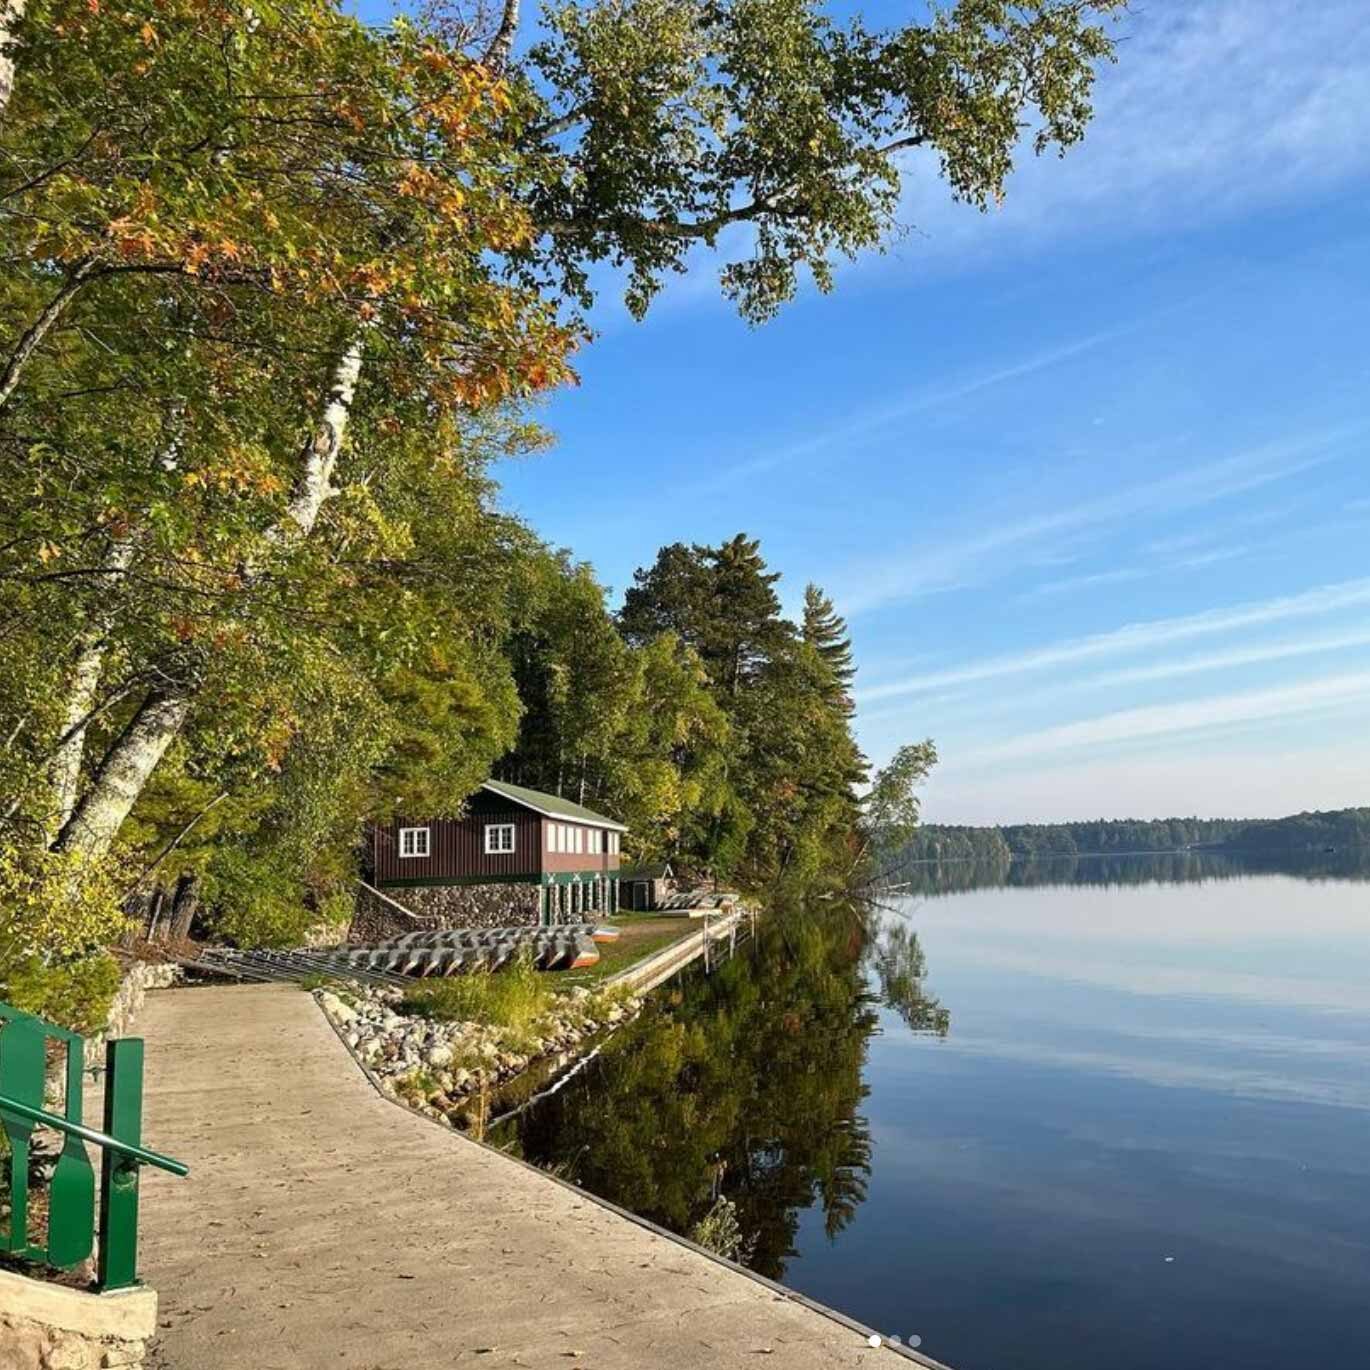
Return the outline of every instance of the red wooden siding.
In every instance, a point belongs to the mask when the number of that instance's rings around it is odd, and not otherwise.
[[[402,819],[376,828],[373,834],[376,883],[483,877],[496,881],[513,877],[537,877],[541,872],[541,823],[538,814],[506,806],[499,810],[471,814],[461,819]],[[400,857],[397,835],[401,827],[428,827],[430,831],[429,857]],[[515,827],[515,850],[511,853],[487,854],[484,849],[484,829],[490,823],[510,823]]]
[[[478,792],[468,800],[469,813],[461,819],[398,819],[372,828],[373,878],[376,884],[454,880],[501,879],[539,877],[545,872],[617,872],[620,862],[619,853],[562,853],[548,851],[548,829],[555,820],[512,804],[509,800],[488,792]],[[488,855],[484,848],[484,828],[491,823],[509,823],[515,826],[515,852]],[[428,827],[430,854],[426,857],[400,857],[398,831],[403,827]],[[588,831],[592,825],[579,824]]]

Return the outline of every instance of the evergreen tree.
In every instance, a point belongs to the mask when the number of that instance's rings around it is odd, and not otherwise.
[[[819,653],[830,671],[834,684],[834,703],[840,703],[849,716],[855,713],[850,689],[855,676],[851,641],[845,620],[838,615],[832,602],[814,583],[806,585],[801,632],[802,639]]]

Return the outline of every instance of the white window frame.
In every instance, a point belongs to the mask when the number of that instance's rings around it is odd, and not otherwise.
[[[619,844],[620,836],[617,831],[610,830],[608,833],[608,850],[609,854],[619,854]]]
[[[559,854],[565,854],[567,843],[567,830],[564,824],[558,822],[553,824],[555,835],[555,840],[554,851]]]
[[[584,829],[578,826],[572,829],[574,836],[574,854],[583,854],[584,850]]]
[[[488,855],[510,855],[516,851],[516,826],[511,823],[492,823],[484,825],[484,853]],[[502,845],[502,837],[496,836],[507,834],[507,845]]]
[[[398,831],[398,854],[401,859],[428,858],[431,853],[431,829],[426,826],[421,827],[401,827]],[[407,850],[407,846],[413,848]]]

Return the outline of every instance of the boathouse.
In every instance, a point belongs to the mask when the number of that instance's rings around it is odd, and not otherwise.
[[[624,824],[559,796],[491,779],[467,800],[462,816],[453,818],[400,818],[371,826],[368,837],[363,892],[353,926],[353,939],[404,926],[406,915],[432,927],[493,926],[581,921],[618,910],[620,851]]]
[[[666,862],[623,869],[619,876],[621,891],[621,907],[638,911],[650,911],[662,908],[669,896],[675,893],[677,884],[672,867]]]

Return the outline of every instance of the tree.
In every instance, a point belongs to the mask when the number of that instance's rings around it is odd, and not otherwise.
[[[238,602],[229,616],[240,631],[243,603],[287,572],[338,491],[338,465],[358,394],[384,396],[392,425],[408,407],[428,427],[451,406],[476,407],[562,379],[571,336],[535,296],[493,280],[485,255],[528,231],[512,192],[519,177],[507,123],[519,117],[497,76],[405,28],[379,38],[324,6],[286,8],[265,26],[225,10],[128,40],[130,19],[80,10],[25,47],[25,62],[4,136],[17,146],[8,212],[23,229],[32,279],[11,277],[13,313],[32,317],[11,352],[0,399],[15,395],[1,435],[19,468],[40,458],[47,486],[63,498],[32,508],[32,525],[10,548],[68,560],[56,573],[112,592],[134,582],[135,543],[163,594],[144,624],[163,628],[142,646],[144,683],[73,804],[70,778],[81,773],[82,720],[103,705],[89,683],[106,674],[107,627],[90,619],[78,634],[58,759],[55,849],[95,857],[106,850],[215,673],[204,649],[226,626],[206,624],[205,606],[229,584]],[[177,460],[163,461],[168,413],[192,416],[174,438]],[[312,36],[301,45],[276,41],[295,24]],[[296,435],[310,407],[319,415],[303,445]],[[119,65],[130,40],[152,56]],[[119,89],[110,128],[104,111],[112,80]],[[309,376],[309,357],[322,362],[322,384]],[[127,166],[155,168],[131,183]],[[156,541],[132,529],[177,533]]]
[[[931,739],[899,747],[887,764],[876,771],[862,805],[866,839],[863,850],[876,856],[877,880],[888,875],[889,862],[908,848],[918,827],[921,806],[917,791],[937,761],[937,751]]]
[[[699,244],[723,250],[722,288],[749,320],[769,318],[807,273],[826,290],[837,259],[880,244],[893,227],[907,148],[929,147],[953,194],[983,205],[1001,193],[1027,117],[1038,149],[1068,146],[1084,132],[1096,64],[1112,55],[1104,20],[1122,0],[966,0],[930,22],[879,33],[832,19],[816,0],[566,0],[548,9],[540,38],[516,56],[519,4],[505,0],[492,33],[437,19],[369,29],[326,0],[209,7],[183,0],[0,0],[0,472],[17,498],[0,511],[0,601],[12,671],[0,694],[5,846],[24,853],[16,881],[49,891],[60,865],[93,882],[121,836],[161,848],[223,790],[240,852],[298,852],[373,801],[421,793],[424,771],[457,781],[485,765],[518,724],[506,639],[534,622],[535,552],[494,515],[480,469],[487,456],[537,443],[518,411],[523,399],[568,380],[596,265],[621,267],[636,315]],[[716,719],[695,699],[692,746],[671,761],[678,782],[695,764],[709,833],[657,806],[660,841],[677,827],[719,862],[760,872],[839,838],[851,752],[827,769],[819,748],[840,737],[816,684],[832,666],[782,618],[757,546],[740,536],[716,549],[674,549],[649,618],[622,627],[639,651],[669,630],[686,677],[697,652],[735,754],[719,764]],[[624,652],[585,589],[567,627],[613,683],[601,694],[545,672],[543,699],[585,791],[628,784],[613,766],[633,701],[673,687],[665,658]],[[742,788],[766,725],[765,694],[799,705],[797,732],[774,740],[798,770],[778,828]],[[294,765],[310,799],[306,825],[265,799]],[[319,802],[329,765],[347,802],[330,818]],[[460,534],[449,536],[405,492],[417,489]],[[343,726],[346,712],[376,722],[370,733]],[[425,726],[405,727],[405,706],[424,709]]]
[[[818,0],[563,0],[546,10],[546,32],[516,71],[544,105],[527,127],[526,147],[546,168],[528,205],[539,236],[517,265],[588,300],[590,264],[607,261],[627,269],[629,308],[642,315],[668,274],[684,271],[696,244],[724,247],[721,287],[748,319],[767,319],[794,294],[802,270],[825,292],[833,285],[834,260],[878,247],[894,226],[904,177],[911,167],[937,166],[954,197],[982,206],[1000,200],[1026,124],[1037,152],[1068,147],[1080,139],[1091,115],[1090,96],[1097,66],[1112,57],[1112,42],[1101,22],[1122,9],[1125,0],[963,0],[927,21],[874,32],[857,20],[838,22]],[[902,155],[917,146],[935,153],[935,161],[907,164]]]
[[[833,702],[844,708],[849,716],[855,712],[850,692],[855,675],[851,641],[845,620],[837,614],[832,602],[815,584],[806,585],[801,632],[802,639],[819,653],[831,673]]]
[[[631,641],[641,643],[664,631],[673,632],[698,652],[718,689],[735,696],[771,650],[794,630],[780,618],[780,604],[773,588],[780,576],[766,571],[757,542],[740,533],[718,547],[671,545],[661,550],[653,567],[635,572],[633,585],[627,592],[619,625]]]

